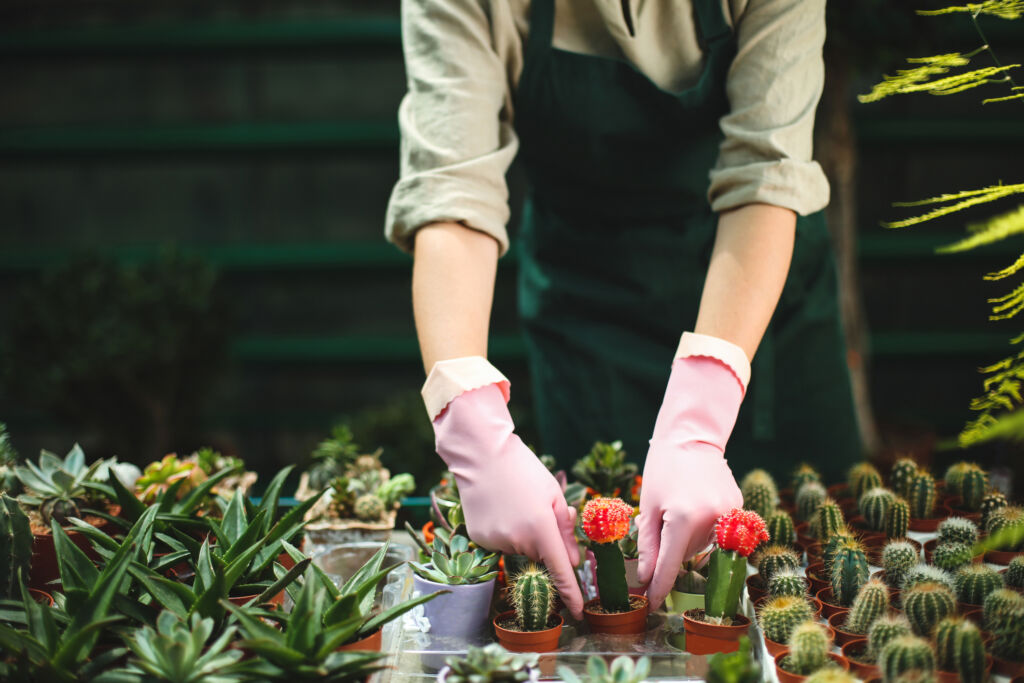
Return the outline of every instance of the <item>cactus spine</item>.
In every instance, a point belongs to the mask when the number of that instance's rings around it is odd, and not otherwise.
[[[818,508],[815,527],[817,538],[821,541],[826,541],[833,535],[846,528],[845,522],[841,508],[836,502],[827,497],[824,502]]]
[[[1018,589],[1024,589],[1024,556],[1018,556],[1011,561],[1005,573],[1005,581],[1007,586]]]
[[[971,563],[958,570],[954,577],[957,597],[961,602],[976,605],[982,605],[988,595],[1002,586],[1002,577],[997,571],[983,564],[975,564]]]
[[[1018,662],[1024,661],[1024,609],[1016,608],[997,616],[991,628],[994,638],[992,644],[992,653],[1000,658]]]
[[[861,634],[867,634],[871,624],[890,607],[889,592],[885,584],[878,580],[870,580],[864,584],[854,600],[850,611],[846,619],[844,630],[854,633]]]
[[[863,462],[855,465],[848,470],[847,481],[850,492],[853,498],[858,501],[865,492],[873,488],[881,487],[883,482],[880,474],[875,466],[868,462]]]
[[[937,530],[937,542],[939,545],[949,543],[962,543],[972,546],[978,541],[978,528],[971,520],[960,517],[951,517],[939,523]]]
[[[27,582],[31,559],[33,539],[28,518],[17,501],[0,492],[0,597],[21,599],[20,586],[18,576],[20,572],[22,580]]]
[[[922,563],[920,563],[907,570],[900,588],[904,591],[920,583],[935,582],[943,584],[951,591],[955,592],[955,583],[952,576],[949,572],[933,566]]]
[[[986,655],[981,632],[973,623],[961,617],[949,617],[938,623],[935,633],[935,651],[938,669],[945,671],[958,673],[962,683],[982,683],[985,679]]]
[[[889,480],[890,488],[902,497],[907,498],[910,490],[910,485],[918,471],[918,467],[915,461],[909,458],[904,457],[897,460],[894,464],[891,470]]]
[[[1008,500],[1004,494],[996,490],[991,490],[983,497],[979,507],[981,514],[981,528],[987,530],[988,526],[988,521],[992,513],[1009,505]]]
[[[886,544],[882,550],[881,559],[882,566],[885,572],[885,579],[887,584],[895,588],[900,587],[907,572],[918,563],[919,557],[917,548],[909,542],[904,540],[896,540]]]
[[[786,643],[796,628],[802,623],[813,619],[814,612],[809,602],[802,596],[786,596],[772,599],[762,606],[758,619],[762,629],[768,638],[778,643]]]
[[[775,508],[778,502],[777,494],[773,486],[760,482],[756,482],[749,485],[743,491],[743,505],[744,509],[751,510],[755,512],[763,518],[767,518]]]
[[[937,567],[950,572],[954,572],[966,565],[971,563],[973,552],[972,546],[964,543],[954,542],[938,544],[932,553],[932,563]]]
[[[929,637],[940,620],[955,613],[956,609],[956,599],[952,591],[946,586],[937,582],[924,582],[905,590],[902,597],[904,612],[915,634],[924,637]]]
[[[795,500],[798,517],[804,521],[810,521],[816,519],[818,509],[824,502],[827,498],[827,492],[824,486],[819,482],[814,481],[806,483],[797,490],[795,496]]]
[[[912,631],[909,623],[903,615],[893,614],[886,614],[878,618],[870,627],[868,633],[867,660],[873,662],[878,660],[885,646],[891,641],[899,637],[912,635]]]
[[[928,472],[919,472],[911,482],[908,496],[907,496],[911,511],[911,517],[918,519],[927,519],[933,517],[936,499],[935,479]]]
[[[773,575],[781,570],[797,570],[801,564],[800,560],[794,551],[789,548],[778,545],[768,545],[759,552],[757,565],[759,573],[766,586],[771,579]]]
[[[905,672],[916,670],[927,672],[935,672],[935,656],[930,644],[922,638],[911,636],[901,636],[890,641],[881,652],[879,663],[885,681],[892,681]]]
[[[834,534],[826,541],[822,545],[822,560],[827,574],[831,572],[832,564],[836,553],[841,546],[857,539],[845,528]]]
[[[986,529],[990,537],[1000,535],[1000,541],[999,550],[1016,551],[1024,549],[1024,508],[1013,506],[1007,506],[990,513]]]
[[[891,539],[906,537],[909,529],[910,507],[906,500],[897,497],[891,502],[885,521],[884,531],[887,537]]]
[[[770,543],[786,546],[792,546],[796,538],[795,530],[793,521],[789,514],[781,509],[775,509],[766,519],[766,525],[770,538]]]
[[[988,476],[979,466],[972,464],[963,474],[958,487],[955,492],[961,498],[961,506],[965,509],[972,511],[978,510],[988,488]]]
[[[373,521],[378,520],[385,514],[385,507],[384,503],[379,497],[374,494],[367,494],[357,497],[353,506],[353,511],[357,519],[368,521]]]
[[[868,580],[869,570],[866,555],[860,543],[854,540],[843,544],[837,551],[834,557],[831,572],[831,581],[833,596],[837,604],[844,606],[849,606],[861,588]]]
[[[549,618],[553,608],[555,590],[550,576],[543,570],[533,564],[525,569],[517,576],[511,592],[511,599],[515,612],[518,626],[524,631],[537,631],[546,630]]]
[[[994,631],[996,625],[1007,615],[1017,611],[1024,610],[1024,596],[1010,589],[1000,588],[987,595],[983,602],[983,623],[985,628],[990,631]]]
[[[948,492],[957,495],[964,472],[971,466],[967,461],[959,461],[949,466],[944,475],[944,481]]]
[[[808,675],[826,666],[829,662],[828,652],[831,646],[830,638],[822,626],[812,621],[806,621],[798,626],[792,634],[788,642],[790,653],[784,660],[783,665],[787,671],[800,675]]]
[[[782,570],[775,573],[768,582],[767,587],[769,595],[773,597],[791,596],[796,597],[806,597],[809,583],[806,578],[794,570]]]
[[[859,498],[858,507],[860,513],[864,518],[867,525],[870,529],[877,531],[884,531],[886,519],[896,495],[887,489],[880,487],[875,487],[867,491]]]
[[[798,491],[805,484],[809,482],[821,482],[821,476],[815,468],[806,463],[800,463],[794,471],[791,478],[791,487],[794,492]]]

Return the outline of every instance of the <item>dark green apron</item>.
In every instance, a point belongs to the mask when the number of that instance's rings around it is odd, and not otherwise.
[[[718,0],[694,0],[693,8],[705,53],[703,72],[692,87],[679,93],[666,93],[627,62],[553,49],[554,0],[533,0],[524,66],[515,98],[515,121],[529,186],[520,238],[519,306],[527,342],[542,449],[566,465],[583,455],[595,440],[621,439],[634,460],[644,457],[681,332],[693,329],[718,221],[706,199],[708,175],[716,160],[721,139],[718,119],[729,110],[724,83],[737,47]],[[809,460],[835,475],[861,456],[837,305],[835,263],[822,213],[799,218],[792,266],[775,315],[753,363],[751,383],[726,453],[737,476],[756,465],[784,474],[798,461]]]

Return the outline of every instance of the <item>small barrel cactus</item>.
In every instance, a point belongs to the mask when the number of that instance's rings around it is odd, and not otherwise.
[[[522,571],[515,579],[510,595],[511,602],[515,611],[517,625],[524,631],[539,631],[548,629],[548,621],[553,608],[556,591],[552,581],[547,572],[532,564]]]
[[[958,490],[963,477],[963,473],[970,467],[970,463],[966,461],[958,461],[948,467],[944,475],[944,481],[947,491],[957,495],[955,492]]]
[[[881,563],[885,573],[885,580],[892,588],[899,588],[902,584],[907,571],[919,563],[918,549],[907,540],[895,540],[888,543],[884,546],[881,555]]]
[[[772,476],[768,471],[762,468],[756,468],[751,470],[740,480],[739,485],[742,495],[746,498],[747,493],[751,488],[758,487],[764,487],[768,488],[773,499],[778,499],[777,485]]]
[[[791,479],[791,487],[794,492],[798,491],[805,484],[809,482],[821,482],[821,475],[814,467],[806,463],[800,463],[793,472]]]
[[[775,508],[778,503],[777,493],[774,487],[762,482],[755,482],[748,485],[743,491],[743,508],[754,511],[763,518],[767,518]]]
[[[801,596],[785,596],[771,599],[763,605],[758,616],[759,623],[766,637],[778,643],[786,643],[797,626],[806,621],[813,619],[814,611],[807,599]]]
[[[962,617],[949,617],[939,622],[935,631],[935,649],[937,668],[943,671],[958,673],[960,681],[964,683],[982,683],[986,678],[986,654],[981,632],[974,623]]]
[[[800,559],[794,551],[788,547],[772,544],[761,549],[756,557],[758,572],[766,585],[771,579],[774,574],[781,570],[797,570],[801,565]]]
[[[859,498],[858,507],[860,513],[864,518],[868,528],[877,531],[884,531],[886,518],[896,497],[890,490],[880,487],[875,487],[867,491]]]
[[[1024,610],[1024,596],[1010,589],[1000,588],[988,593],[983,602],[983,623],[986,630],[992,631],[1000,619],[1013,612]]]
[[[909,503],[912,518],[921,519],[933,518],[936,499],[935,479],[927,472],[919,471],[911,482],[907,498]]]
[[[366,494],[356,498],[353,507],[353,511],[357,519],[368,521],[375,521],[381,519],[385,512],[385,506],[384,501],[374,494]]]
[[[1015,608],[997,616],[990,627],[993,637],[991,648],[992,654],[1000,658],[1016,662],[1024,662],[1024,608]]]
[[[828,497],[826,489],[820,482],[813,481],[803,484],[796,492],[795,497],[795,501],[798,517],[804,521],[810,521],[816,519],[818,509]]]
[[[905,498],[909,496],[910,487],[911,483],[918,472],[918,467],[916,462],[912,458],[905,457],[896,460],[890,472],[889,481],[890,488],[899,495]]]
[[[831,641],[823,626],[813,621],[806,621],[798,626],[793,632],[788,642],[789,654],[782,662],[783,668],[792,673],[800,675],[808,675],[826,666],[830,660],[828,654],[831,647]]]
[[[884,648],[889,642],[899,637],[912,635],[911,625],[902,614],[884,614],[874,621],[871,625],[868,632],[867,661],[876,662]]]
[[[770,513],[765,520],[771,543],[786,546],[792,546],[796,538],[794,523],[790,515],[785,511],[781,509],[776,509]]]
[[[954,572],[966,565],[971,563],[973,552],[973,546],[964,543],[954,542],[941,543],[936,546],[932,553],[932,563],[937,567],[950,572]]]
[[[941,545],[947,543],[961,543],[973,546],[978,541],[978,528],[975,523],[968,519],[960,517],[951,517],[940,522],[937,528],[937,543]]]
[[[835,533],[826,541],[822,545],[822,561],[825,567],[826,573],[830,573],[835,555],[839,548],[845,544],[856,540],[856,538],[849,530],[844,528]]]
[[[1001,492],[997,490],[989,490],[983,497],[979,506],[979,510],[981,513],[981,520],[980,524],[981,528],[987,530],[988,526],[988,521],[992,513],[997,510],[1008,506],[1009,502],[1006,496]]]
[[[884,524],[884,532],[887,537],[891,539],[903,538],[907,537],[909,527],[910,509],[909,504],[902,498],[897,497],[891,502]]]
[[[29,519],[16,500],[9,497],[0,491],[0,597],[6,598],[21,599],[18,577],[19,571],[23,580],[27,583],[32,553],[33,537],[30,527]]]
[[[833,595],[837,605],[850,606],[863,585],[868,581],[869,571],[867,559],[862,545],[857,541],[853,540],[842,545],[837,551],[833,559],[831,574],[831,583]]]
[[[915,634],[924,637],[930,637],[939,621],[956,612],[956,598],[953,592],[944,584],[936,582],[924,582],[905,590],[902,596],[902,600],[904,612]]]
[[[844,630],[858,634],[867,634],[871,625],[876,619],[887,611],[890,606],[889,591],[885,584],[878,580],[870,580],[864,584],[854,600],[846,620]]]
[[[807,596],[809,583],[805,577],[796,570],[781,570],[773,574],[767,585],[768,593],[773,597],[791,596],[798,597],[803,597]]]
[[[959,486],[951,492],[960,497],[960,505],[965,509],[972,511],[978,510],[988,488],[988,477],[984,470],[974,463],[963,473]]]
[[[876,467],[872,464],[868,462],[861,462],[850,468],[847,475],[847,483],[851,495],[855,500],[859,500],[865,492],[873,488],[880,487],[883,485],[882,478]]]
[[[954,576],[954,583],[958,600],[964,603],[982,605],[989,594],[1002,587],[1003,581],[1002,576],[995,570],[984,564],[970,563],[958,570]]]
[[[847,529],[841,508],[836,502],[829,498],[827,498],[818,508],[816,520],[815,530],[817,537],[820,541],[826,541],[833,535],[841,531]]]
[[[948,572],[928,564],[920,563],[906,571],[901,587],[902,590],[906,590],[918,584],[928,582],[937,582],[942,584],[955,593],[955,583],[952,575]]]
[[[885,681],[893,681],[903,673],[913,670],[932,672],[936,669],[935,655],[930,644],[925,639],[914,636],[901,636],[889,641],[881,652],[878,662]]]
[[[1018,551],[1024,549],[1024,508],[1013,506],[1007,506],[992,512],[989,516],[986,528],[990,538],[999,536],[999,549],[1009,551]]]
[[[1024,589],[1024,556],[1017,556],[1011,561],[1005,572],[1005,582],[1008,587],[1019,589]]]

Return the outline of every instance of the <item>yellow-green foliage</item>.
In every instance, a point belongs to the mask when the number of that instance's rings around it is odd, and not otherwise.
[[[907,58],[908,63],[921,65],[914,68],[899,70],[895,76],[886,75],[881,83],[875,85],[870,93],[857,96],[860,102],[865,103],[877,101],[892,95],[925,92],[935,95],[946,95],[956,93],[994,81],[993,77],[1020,66],[1019,64],[1000,66],[989,66],[946,76],[953,68],[968,65],[971,58],[986,48],[980,48],[972,53],[964,54],[957,52],[918,58]]]
[[[956,6],[952,6],[936,10],[916,10],[919,15],[930,16],[957,13],[969,13],[975,16],[979,14],[987,14],[1006,19],[1018,19],[1024,11],[1024,0],[984,0],[984,2],[972,3]]]

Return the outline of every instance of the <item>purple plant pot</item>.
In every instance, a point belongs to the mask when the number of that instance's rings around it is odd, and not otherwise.
[[[488,617],[495,584],[494,578],[486,583],[462,585],[446,585],[425,580],[414,574],[413,579],[413,590],[421,595],[431,594],[443,590],[451,591],[424,604],[424,615],[430,622],[427,650],[434,650],[446,653],[438,656],[422,655],[421,660],[424,665],[439,670],[450,652],[464,649],[467,644],[481,644],[486,635],[485,630],[489,623]]]

